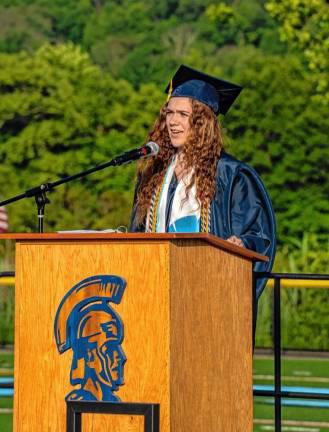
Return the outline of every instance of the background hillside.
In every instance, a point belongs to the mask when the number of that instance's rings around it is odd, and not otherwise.
[[[164,100],[163,89],[178,66],[183,63],[241,84],[245,89],[228,115],[221,120],[225,129],[227,150],[251,164],[262,176],[270,192],[277,215],[279,244],[295,246],[305,232],[314,233],[322,243],[329,229],[328,131],[328,62],[326,54],[329,42],[328,4],[324,0],[288,1],[237,0],[222,2],[211,0],[110,0],[0,0],[0,167],[1,197],[6,198],[39,183],[72,173],[107,160],[123,150],[142,144]],[[51,202],[47,209],[47,229],[102,228],[128,224],[136,166],[107,171],[58,189],[50,196]],[[34,202],[12,204],[8,209],[12,231],[35,230]]]

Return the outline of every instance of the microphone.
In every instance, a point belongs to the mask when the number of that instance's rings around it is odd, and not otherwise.
[[[160,149],[158,144],[152,141],[151,141],[144,145],[143,147],[126,152],[120,155],[113,159],[111,164],[115,166],[118,165],[127,164],[140,159],[149,157],[157,155]]]

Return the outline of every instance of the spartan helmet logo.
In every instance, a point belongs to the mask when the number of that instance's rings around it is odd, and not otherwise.
[[[125,289],[126,282],[118,276],[104,275],[102,276],[94,276],[83,280],[72,288],[68,292],[61,301],[56,314],[54,326],[55,337],[58,350],[60,354],[69,349],[73,350],[73,355],[70,376],[70,384],[79,387],[68,394],[65,400],[86,400],[117,401],[121,400],[112,393],[124,384],[123,375],[123,370],[126,359],[124,352],[121,346],[123,339],[123,324],[120,317],[108,303],[119,304]]]

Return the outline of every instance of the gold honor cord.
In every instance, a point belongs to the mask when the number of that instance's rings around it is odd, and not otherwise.
[[[153,220],[150,219],[151,226],[150,227],[150,231],[155,233],[156,231],[158,215],[158,208],[159,206],[161,193],[162,187],[161,188],[159,187],[156,192],[153,204],[153,208],[151,209],[152,219]]]
[[[210,227],[210,206],[207,204],[202,204],[201,211],[201,220],[200,224],[201,230],[199,230],[203,233],[209,233]]]
[[[161,193],[162,189],[162,186],[158,187],[153,196],[150,206],[150,212],[149,223],[147,228],[147,232],[155,233],[157,228],[158,211],[160,200]],[[205,233],[209,233],[210,229],[210,204],[202,204],[201,209],[200,232]]]

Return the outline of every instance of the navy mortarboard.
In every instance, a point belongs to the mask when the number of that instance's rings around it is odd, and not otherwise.
[[[241,91],[242,87],[232,83],[212,77],[208,75],[184,65],[181,65],[173,77],[170,83],[167,87],[165,91],[168,95],[168,99],[171,97],[189,97],[197,100],[205,104],[211,108],[216,115],[221,114],[226,114],[229,109]]]

